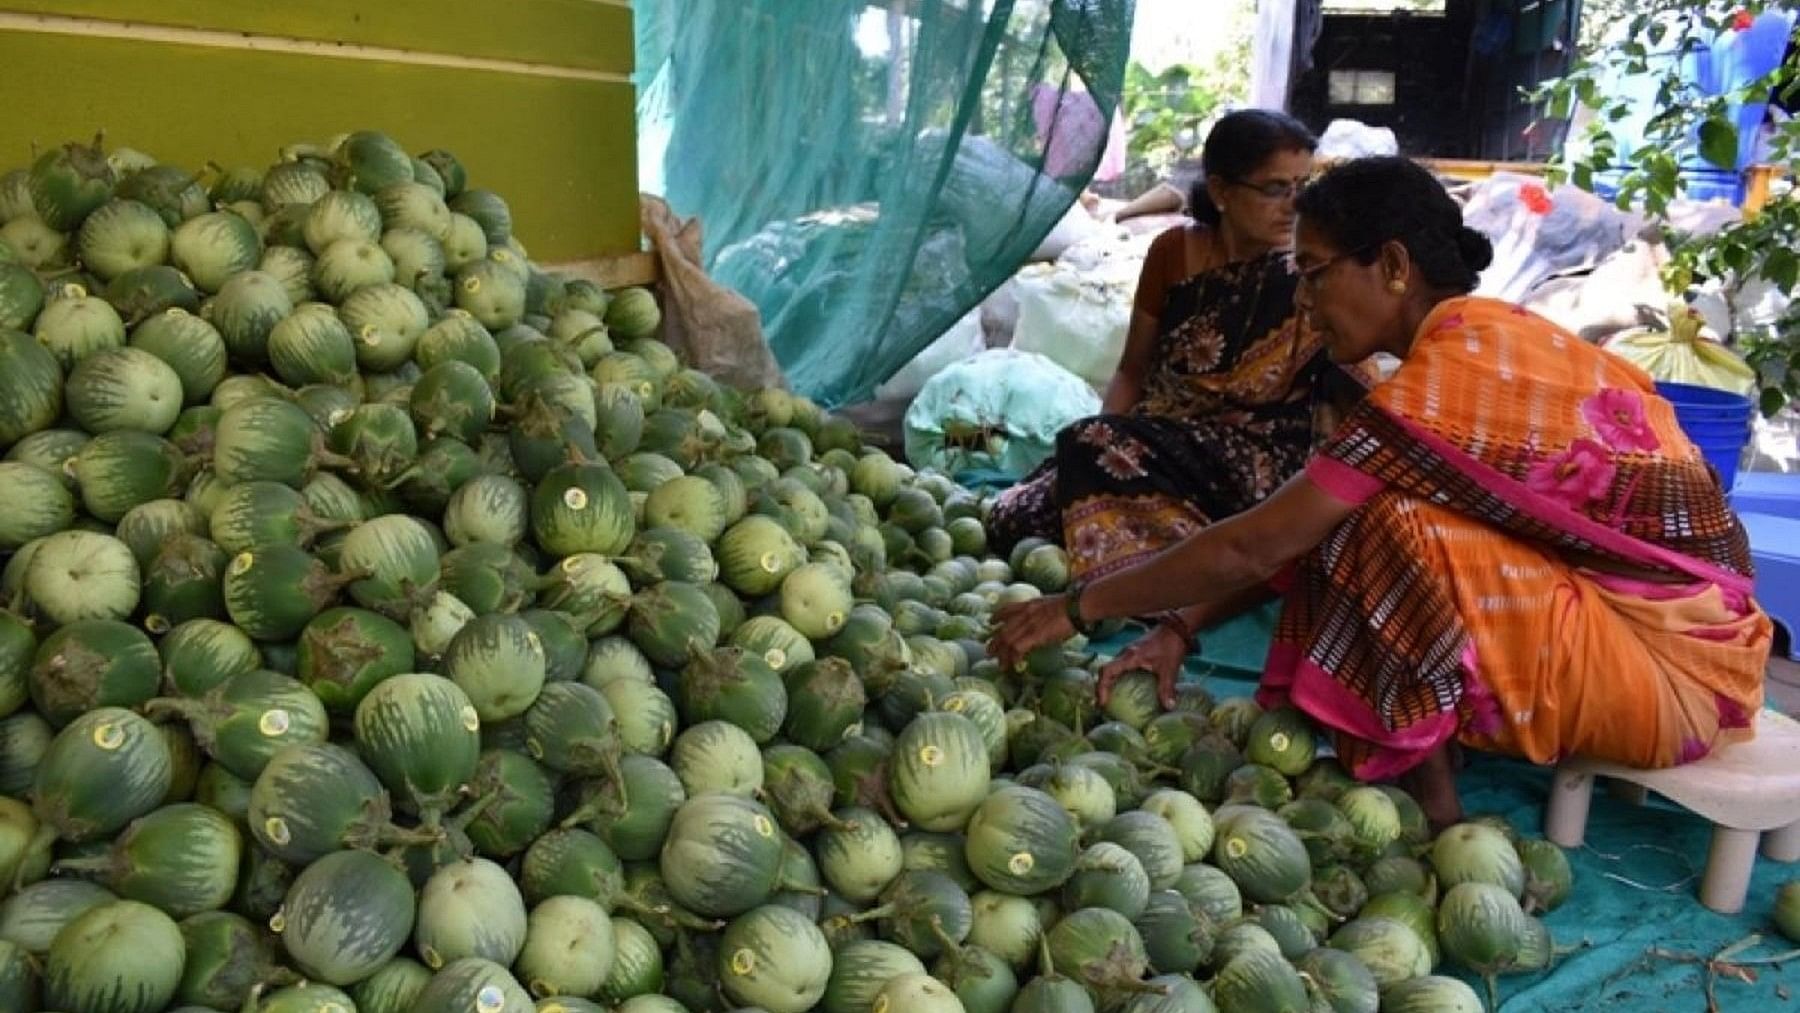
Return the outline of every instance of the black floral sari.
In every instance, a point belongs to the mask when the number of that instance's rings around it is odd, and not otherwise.
[[[1146,380],[1143,398],[1129,414],[1096,416],[1078,421],[1059,434],[1055,456],[1002,496],[991,517],[990,538],[1002,551],[1029,535],[1061,542],[1070,553],[1074,573],[1091,578],[1127,568],[1210,523],[1243,511],[1266,497],[1304,466],[1319,427],[1315,412],[1361,394],[1363,377],[1331,366],[1316,335],[1300,321],[1293,306],[1296,281],[1282,252],[1202,271],[1170,288],[1162,311],[1152,373]]]

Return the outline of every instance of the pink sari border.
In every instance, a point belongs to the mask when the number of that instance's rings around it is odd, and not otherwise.
[[[1406,431],[1446,461],[1527,514],[1544,523],[1559,526],[1588,541],[1617,553],[1622,559],[1678,570],[1746,597],[1753,592],[1753,580],[1670,550],[1632,538],[1532,491],[1516,480],[1468,454],[1428,429],[1403,416],[1391,416]]]
[[[1305,473],[1309,479],[1329,494],[1351,506],[1360,506],[1386,488],[1385,482],[1332,458],[1316,455],[1306,464]]]

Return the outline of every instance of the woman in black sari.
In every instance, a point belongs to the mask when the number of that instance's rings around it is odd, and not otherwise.
[[[1365,379],[1328,363],[1321,341],[1297,316],[1288,250],[1294,218],[1293,197],[1311,173],[1315,140],[1302,124],[1280,113],[1248,109],[1224,116],[1205,140],[1202,161],[1206,173],[1189,197],[1191,224],[1171,229],[1153,241],[1140,278],[1127,347],[1099,416],[1078,421],[1060,433],[1054,458],[1000,498],[990,519],[990,537],[1001,552],[1028,535],[1064,544],[1076,575],[1089,580],[1132,566],[1201,528],[1255,505],[1301,469],[1331,415],[1359,398]],[[1170,617],[1161,633],[1139,644],[1159,666],[1185,655],[1194,625],[1208,625],[1229,616]]]

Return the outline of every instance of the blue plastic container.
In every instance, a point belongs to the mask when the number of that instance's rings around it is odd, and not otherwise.
[[[1672,29],[1662,49],[1651,54],[1652,73],[1628,79],[1614,79],[1606,89],[1609,97],[1627,99],[1633,112],[1612,128],[1619,141],[1619,156],[1622,162],[1641,141],[1643,130],[1656,106],[1655,99],[1662,74],[1678,60],[1680,77],[1708,97],[1733,93],[1774,70],[1780,63],[1797,16],[1793,10],[1769,10],[1758,16],[1746,30],[1727,29],[1706,45],[1683,52],[1678,49],[1678,32]],[[1686,194],[1692,199],[1741,202],[1745,185],[1744,172],[1755,158],[1759,129],[1767,112],[1767,102],[1730,104],[1728,113],[1738,131],[1737,164],[1728,169],[1706,162],[1698,153],[1698,143],[1681,162],[1680,173]],[[1619,171],[1600,173],[1595,188],[1609,198],[1616,193]]]
[[[1672,404],[1678,423],[1718,473],[1724,489],[1729,492],[1735,484],[1741,457],[1750,440],[1754,405],[1748,397],[1731,392],[1697,385],[1660,381],[1655,384],[1658,392]]]

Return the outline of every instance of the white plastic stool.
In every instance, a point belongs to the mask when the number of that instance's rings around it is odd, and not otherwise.
[[[1758,713],[1755,739],[1724,747],[1699,761],[1667,769],[1643,770],[1585,758],[1571,758],[1557,766],[1545,815],[1545,836],[1563,847],[1577,847],[1583,843],[1594,778],[1603,776],[1653,791],[1714,823],[1714,832],[1699,895],[1705,907],[1730,915],[1743,907],[1760,839],[1763,856],[1782,863],[1800,860],[1800,721],[1767,710]]]

